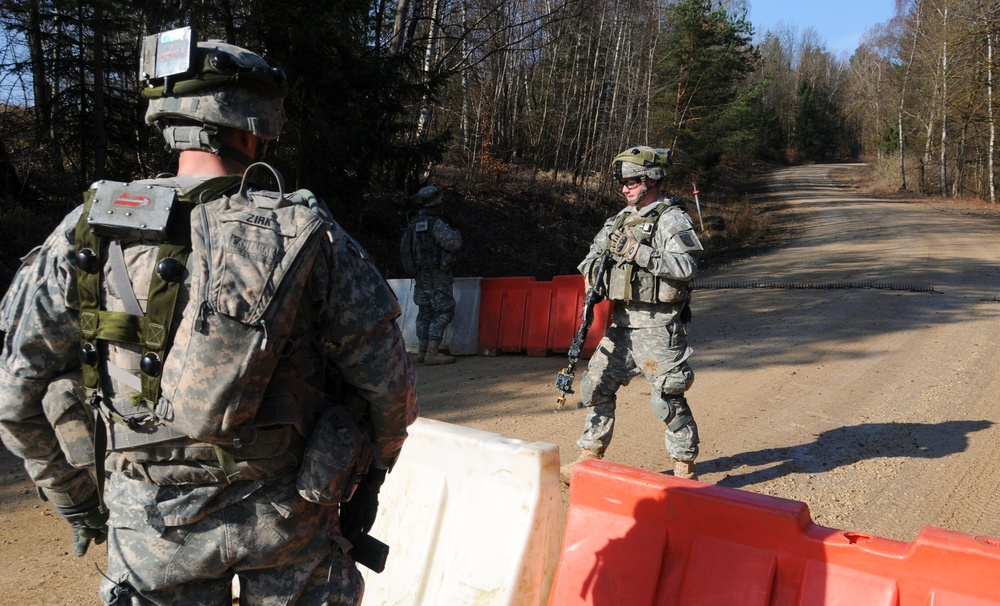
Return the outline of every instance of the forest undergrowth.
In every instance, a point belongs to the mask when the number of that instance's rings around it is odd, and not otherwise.
[[[603,223],[621,209],[624,202],[616,190],[590,188],[555,180],[551,176],[510,173],[470,181],[458,171],[438,170],[435,182],[445,193],[444,212],[463,235],[463,246],[455,275],[481,277],[527,276],[546,281],[557,275],[573,274]],[[730,185],[702,188],[696,204],[689,183],[675,183],[669,191],[684,198],[706,250],[701,257],[701,265],[706,267],[753,253],[781,238],[782,229],[770,220],[777,206],[758,194],[764,167],[732,174],[718,180]],[[342,224],[365,246],[388,278],[404,277],[398,257],[398,240],[413,206],[390,195],[375,193],[362,203],[368,210],[331,205]]]

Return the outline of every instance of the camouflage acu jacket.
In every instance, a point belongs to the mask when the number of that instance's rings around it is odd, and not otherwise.
[[[0,362],[0,436],[13,452],[24,459],[33,479],[53,501],[75,502],[92,491],[88,475],[70,464],[44,414],[42,402],[47,385],[60,375],[79,367],[80,331],[73,231],[81,212],[79,208],[68,215],[46,242],[28,257],[0,305],[0,331],[7,333]],[[324,344],[325,353],[344,382],[369,404],[376,454],[385,466],[397,458],[409,424],[417,417],[414,378],[395,318],[401,313],[391,290],[359,244],[330,219],[299,287],[303,290],[294,308],[282,311],[293,316],[291,340]],[[210,448],[189,443],[174,449],[125,449],[108,459],[107,466],[111,471],[126,471],[148,480],[152,475],[171,484],[188,469],[205,467],[198,459],[211,460]],[[188,274],[177,309],[179,331],[191,331],[204,299],[200,293],[206,278],[194,254],[188,262]],[[212,381],[205,369],[232,362],[224,348],[199,371],[197,362],[188,369],[164,375],[164,393],[176,393],[179,382]],[[123,245],[130,267],[137,267],[135,285],[145,284],[142,275],[151,272],[155,246],[136,241]],[[282,383],[280,377],[321,372],[321,368],[308,368],[301,356],[286,356],[264,383]],[[257,254],[243,243],[231,241],[235,254]],[[243,461],[251,476],[259,461]],[[144,302],[145,293],[139,287],[136,294]],[[112,395],[122,387],[106,386]],[[127,358],[128,347],[121,347],[123,357]],[[314,422],[320,411],[312,411]]]
[[[610,236],[615,229],[629,229],[640,243],[639,250],[633,262],[611,255],[613,264],[606,273],[606,297],[614,301],[613,320],[616,325],[627,327],[642,327],[663,326],[673,322],[688,300],[688,286],[697,273],[697,260],[695,255],[701,248],[691,219],[678,201],[667,197],[662,197],[655,202],[639,210],[629,205],[606,221],[592,243],[589,252],[578,268],[587,278],[588,285],[599,260],[608,249]]]

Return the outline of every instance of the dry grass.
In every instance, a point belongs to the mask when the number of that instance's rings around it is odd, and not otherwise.
[[[1000,223],[1000,204],[992,204],[987,201],[971,197],[952,197],[944,198],[939,195],[925,194],[899,188],[899,176],[898,155],[869,162],[865,170],[853,171],[850,184],[864,195],[889,200],[927,205],[940,210],[978,217]],[[916,170],[912,163],[907,168],[907,184],[917,183]]]

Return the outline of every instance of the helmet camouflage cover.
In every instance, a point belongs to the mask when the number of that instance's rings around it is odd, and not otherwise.
[[[672,163],[671,149],[648,147],[650,146],[634,146],[618,154],[612,162],[611,166],[614,179],[619,180],[631,178],[647,178],[655,180],[662,180],[666,175],[666,167]]]
[[[415,195],[415,199],[418,204],[425,207],[430,207],[435,206],[441,203],[443,199],[442,191],[435,186],[426,186],[418,190]]]
[[[287,78],[282,70],[270,67],[260,56],[245,49],[217,40],[199,42],[192,52],[189,69],[175,77],[155,78],[144,68],[139,76],[146,82],[141,95],[150,100],[145,121],[163,128],[172,118],[184,122],[222,126],[248,131],[266,141],[276,139],[281,131],[284,119],[282,103],[288,92]]]

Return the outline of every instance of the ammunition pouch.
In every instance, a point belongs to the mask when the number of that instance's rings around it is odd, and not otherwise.
[[[83,401],[80,372],[65,373],[51,382],[42,400],[42,405],[45,416],[54,431],[60,447],[70,465],[77,468],[89,468],[95,464],[94,432],[94,417]]]
[[[323,411],[309,440],[296,481],[296,487],[300,495],[308,501],[323,505],[333,505],[350,500],[362,478],[368,471],[374,459],[374,454],[370,438],[353,420],[345,407],[340,405],[330,405]]]

